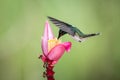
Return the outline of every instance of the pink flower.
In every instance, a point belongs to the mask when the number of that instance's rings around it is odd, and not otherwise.
[[[41,58],[42,58],[43,62],[47,62],[47,63],[51,62],[51,66],[52,65],[56,64],[61,57],[64,53],[65,51],[69,52],[71,48],[71,42],[67,42],[61,43],[61,41],[56,38],[55,38],[53,34],[50,26],[47,20],[46,22],[44,32],[44,34],[42,38],[42,43],[41,41],[42,44],[41,45],[43,54]]]

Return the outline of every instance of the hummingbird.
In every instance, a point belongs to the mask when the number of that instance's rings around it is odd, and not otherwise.
[[[85,33],[81,32],[77,27],[75,27],[72,25],[62,21],[54,18],[53,17],[49,17],[48,15],[48,19],[59,28],[59,30],[58,39],[63,36],[63,35],[68,34],[75,40],[79,42],[81,42],[85,40],[85,39],[90,37],[99,35],[100,33],[84,34]]]

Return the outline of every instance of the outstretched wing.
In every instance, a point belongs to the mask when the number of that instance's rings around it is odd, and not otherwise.
[[[61,31],[66,32],[65,35],[67,33],[71,35],[74,35],[75,31],[73,29],[72,25],[69,24],[54,18],[48,16],[49,20],[58,27]],[[64,34],[63,33],[63,35],[64,35]]]

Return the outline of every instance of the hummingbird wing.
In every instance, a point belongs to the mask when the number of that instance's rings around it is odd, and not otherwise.
[[[69,24],[54,18],[48,16],[49,20],[54,24],[61,30],[59,30],[59,34],[58,38],[62,36],[67,33],[74,36],[75,32],[73,29],[72,25]],[[61,32],[62,34],[63,35],[60,34]]]

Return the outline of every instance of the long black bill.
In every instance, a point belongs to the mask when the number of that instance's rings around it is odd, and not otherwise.
[[[64,35],[68,33],[64,31],[62,31],[61,29],[59,30],[58,39]]]

